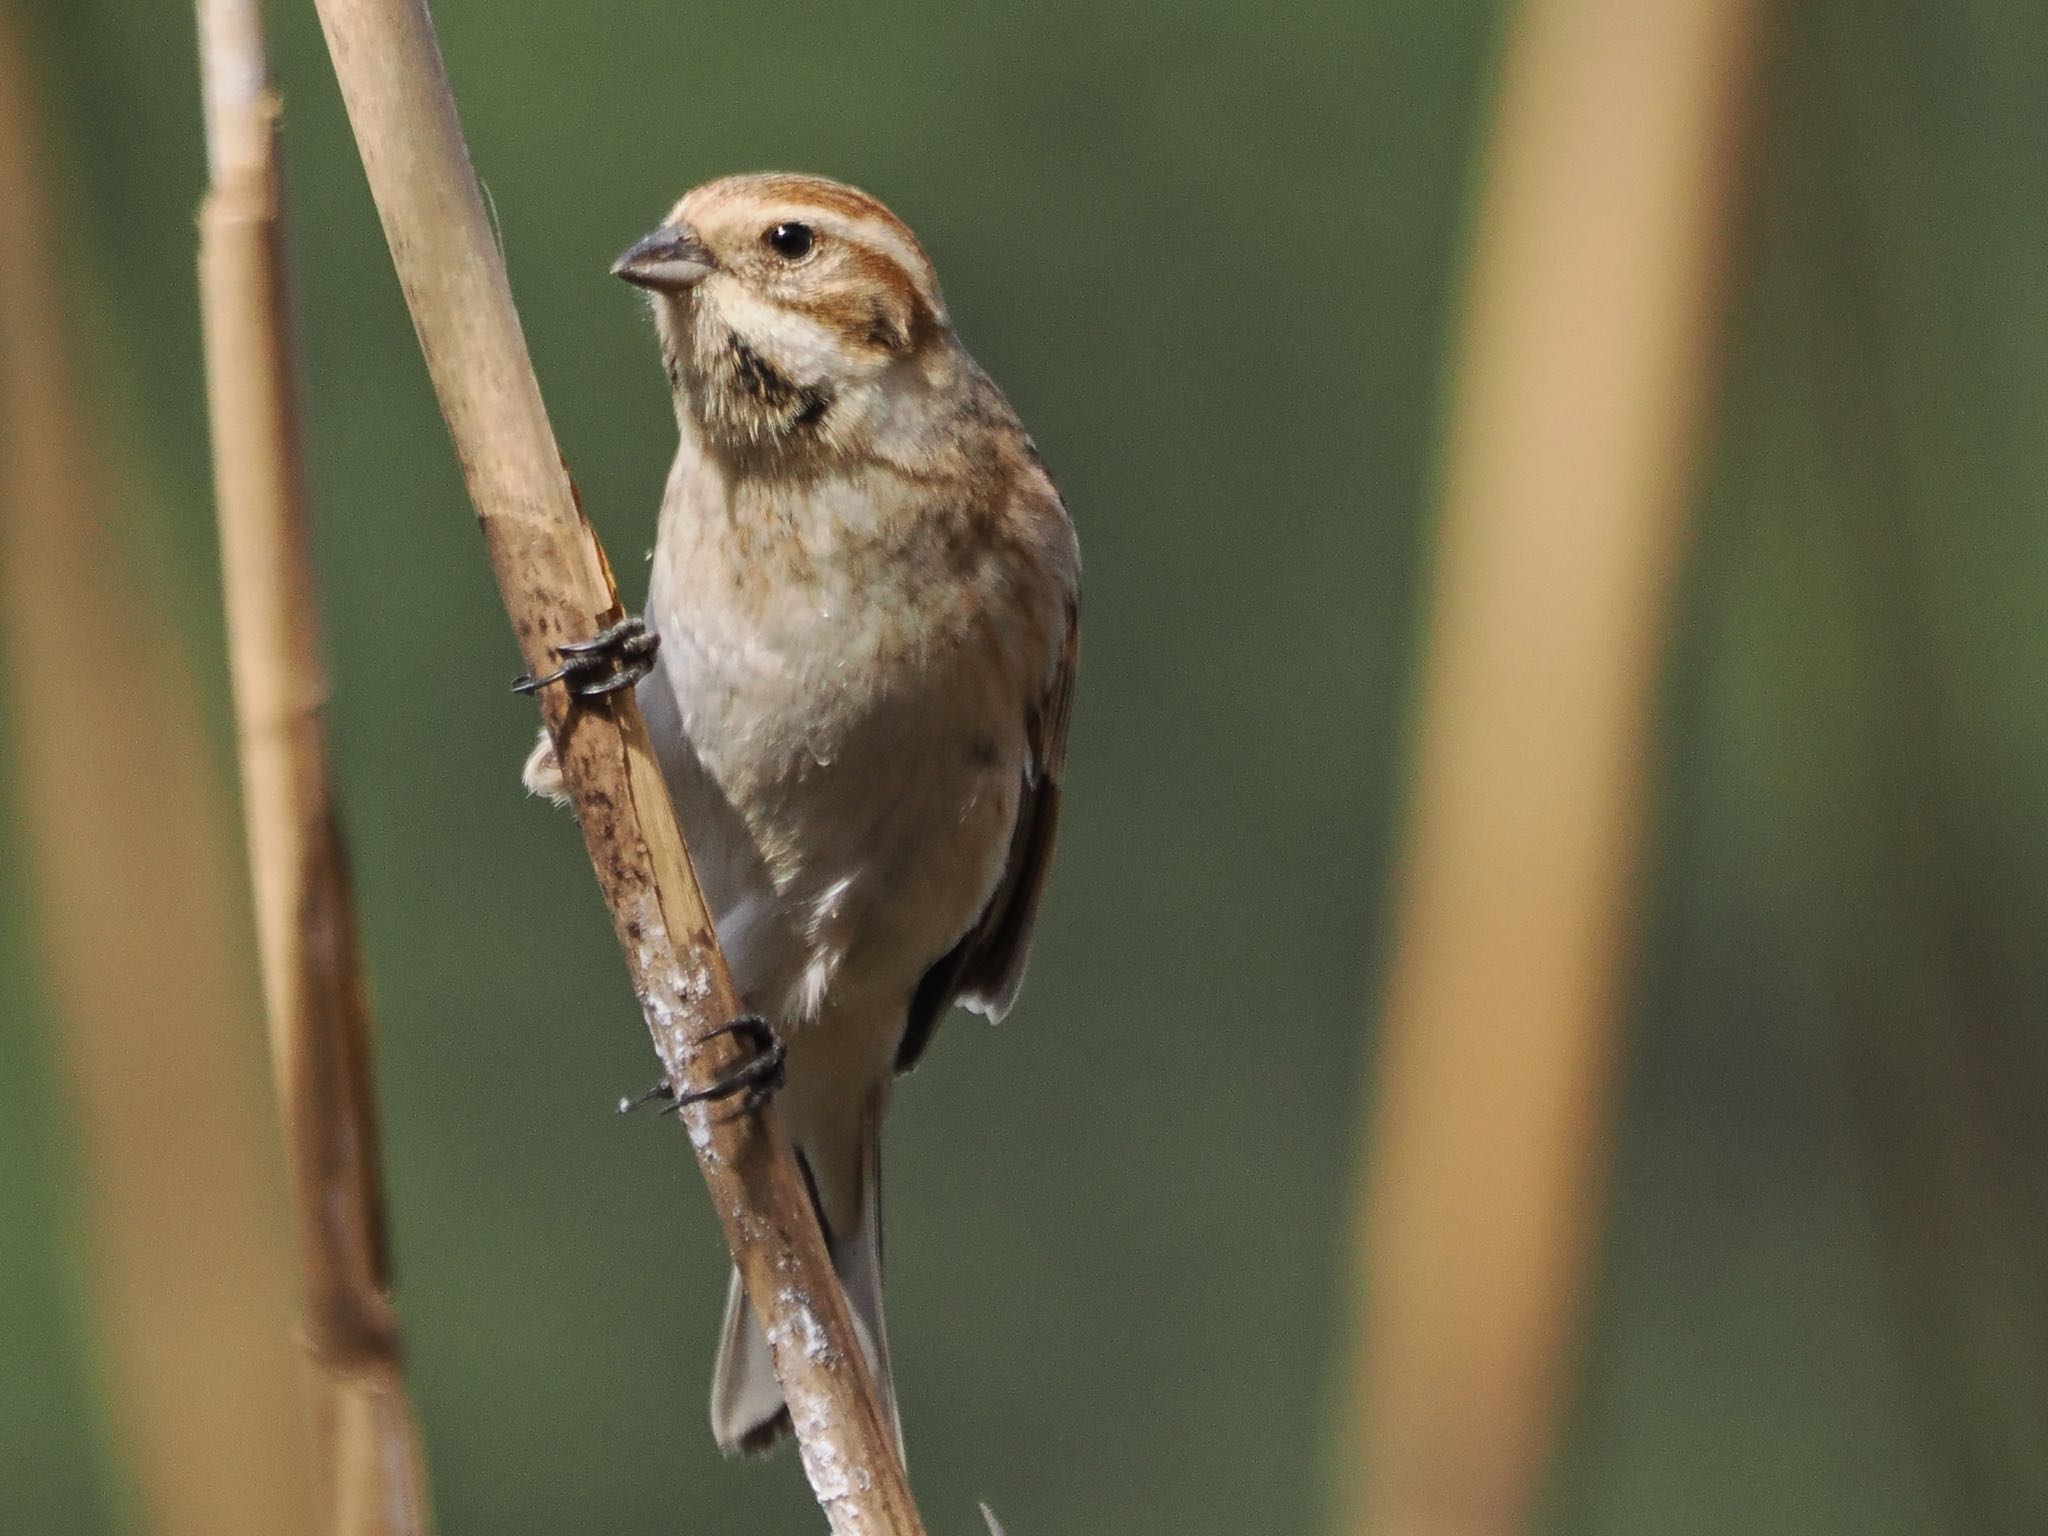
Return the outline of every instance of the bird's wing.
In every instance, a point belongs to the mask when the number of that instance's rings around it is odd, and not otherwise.
[[[1064,644],[1045,693],[1034,703],[1026,722],[1028,753],[1017,815],[1002,877],[983,912],[961,940],[926,973],[915,993],[897,1059],[897,1071],[910,1071],[924,1051],[942,1018],[955,1001],[999,1021],[1018,995],[1029,954],[1033,926],[1050,867],[1059,816],[1070,709],[1078,659],[1079,621],[1077,604],[1069,602]]]

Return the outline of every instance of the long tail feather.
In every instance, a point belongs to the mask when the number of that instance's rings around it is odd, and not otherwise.
[[[883,1247],[880,1152],[881,1106],[861,1118],[858,1145],[849,1149],[851,1166],[857,1169],[857,1213],[843,1237],[820,1210],[831,1255],[848,1301],[859,1340],[878,1387],[884,1410],[901,1455],[902,1435],[891,1374],[883,1301]],[[728,1454],[760,1454],[772,1449],[790,1429],[790,1419],[766,1339],[736,1272],[731,1280],[711,1394],[711,1423],[718,1444]]]

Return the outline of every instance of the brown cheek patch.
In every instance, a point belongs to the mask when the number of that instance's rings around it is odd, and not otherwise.
[[[857,347],[867,345],[869,306],[866,300],[851,292],[835,291],[830,293],[808,296],[791,304],[791,310],[823,325],[842,341]]]
[[[851,345],[891,354],[915,351],[936,329],[936,319],[914,281],[890,256],[853,245],[846,252],[850,281],[792,306],[826,326]]]

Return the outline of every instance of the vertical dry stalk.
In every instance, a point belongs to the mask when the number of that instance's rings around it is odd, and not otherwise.
[[[1352,1420],[1361,1433],[1349,1528],[1379,1536],[1502,1536],[1527,1528],[1564,1396],[1570,1340],[1601,1193],[1607,1108],[1663,618],[1708,387],[1752,19],[1750,0],[1530,0],[1514,24],[1482,208],[1450,428],[1440,555],[1412,811],[1358,1266],[1363,1283]]]
[[[322,715],[328,685],[322,664],[281,210],[275,99],[269,88],[261,0],[197,0],[211,186],[200,213],[200,287],[232,675],[239,728],[245,818],[273,1064],[296,1210],[315,1471],[326,1528],[338,1536],[417,1536],[430,1526],[423,1452],[403,1385],[384,1236],[372,1026],[363,982],[348,867],[332,799]]]
[[[126,564],[113,517],[146,518],[149,495],[116,475],[124,424],[104,395],[88,395],[65,324],[67,305],[50,187],[63,184],[29,98],[28,70],[12,7],[0,6],[0,396],[0,608],[13,718],[0,737],[13,762],[37,943],[81,1151],[86,1233],[104,1384],[145,1527],[156,1536],[290,1535],[314,1530],[290,1327],[289,1237],[275,1174],[275,1134],[255,1053],[259,1029],[240,944],[242,918],[231,814],[183,636]]]
[[[578,503],[538,391],[504,269],[470,164],[430,18],[421,0],[316,0],[332,59],[405,297],[463,469],[503,597],[530,670],[551,671],[556,644],[588,638],[621,612],[608,563]],[[921,1536],[922,1529],[802,1180],[773,1114],[741,1116],[697,1105],[685,1113],[692,1142],[751,1301],[763,1321],[814,1492],[834,1531],[846,1536]],[[743,1049],[729,1037],[705,1038],[741,1011],[640,713],[629,691],[604,704],[578,706],[558,687],[542,691],[542,709],[659,1058],[674,1083],[700,1083],[734,1066]]]

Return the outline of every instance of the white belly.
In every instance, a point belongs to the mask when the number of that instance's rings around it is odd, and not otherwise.
[[[1022,778],[1024,710],[992,654],[970,645],[920,659],[878,642],[871,630],[900,616],[825,613],[785,631],[719,624],[720,614],[650,606],[649,620],[663,637],[659,668],[641,685],[641,696],[735,976],[750,1005],[795,1029],[826,1011],[858,1013],[898,1028],[917,980],[975,921],[1001,874]]]

